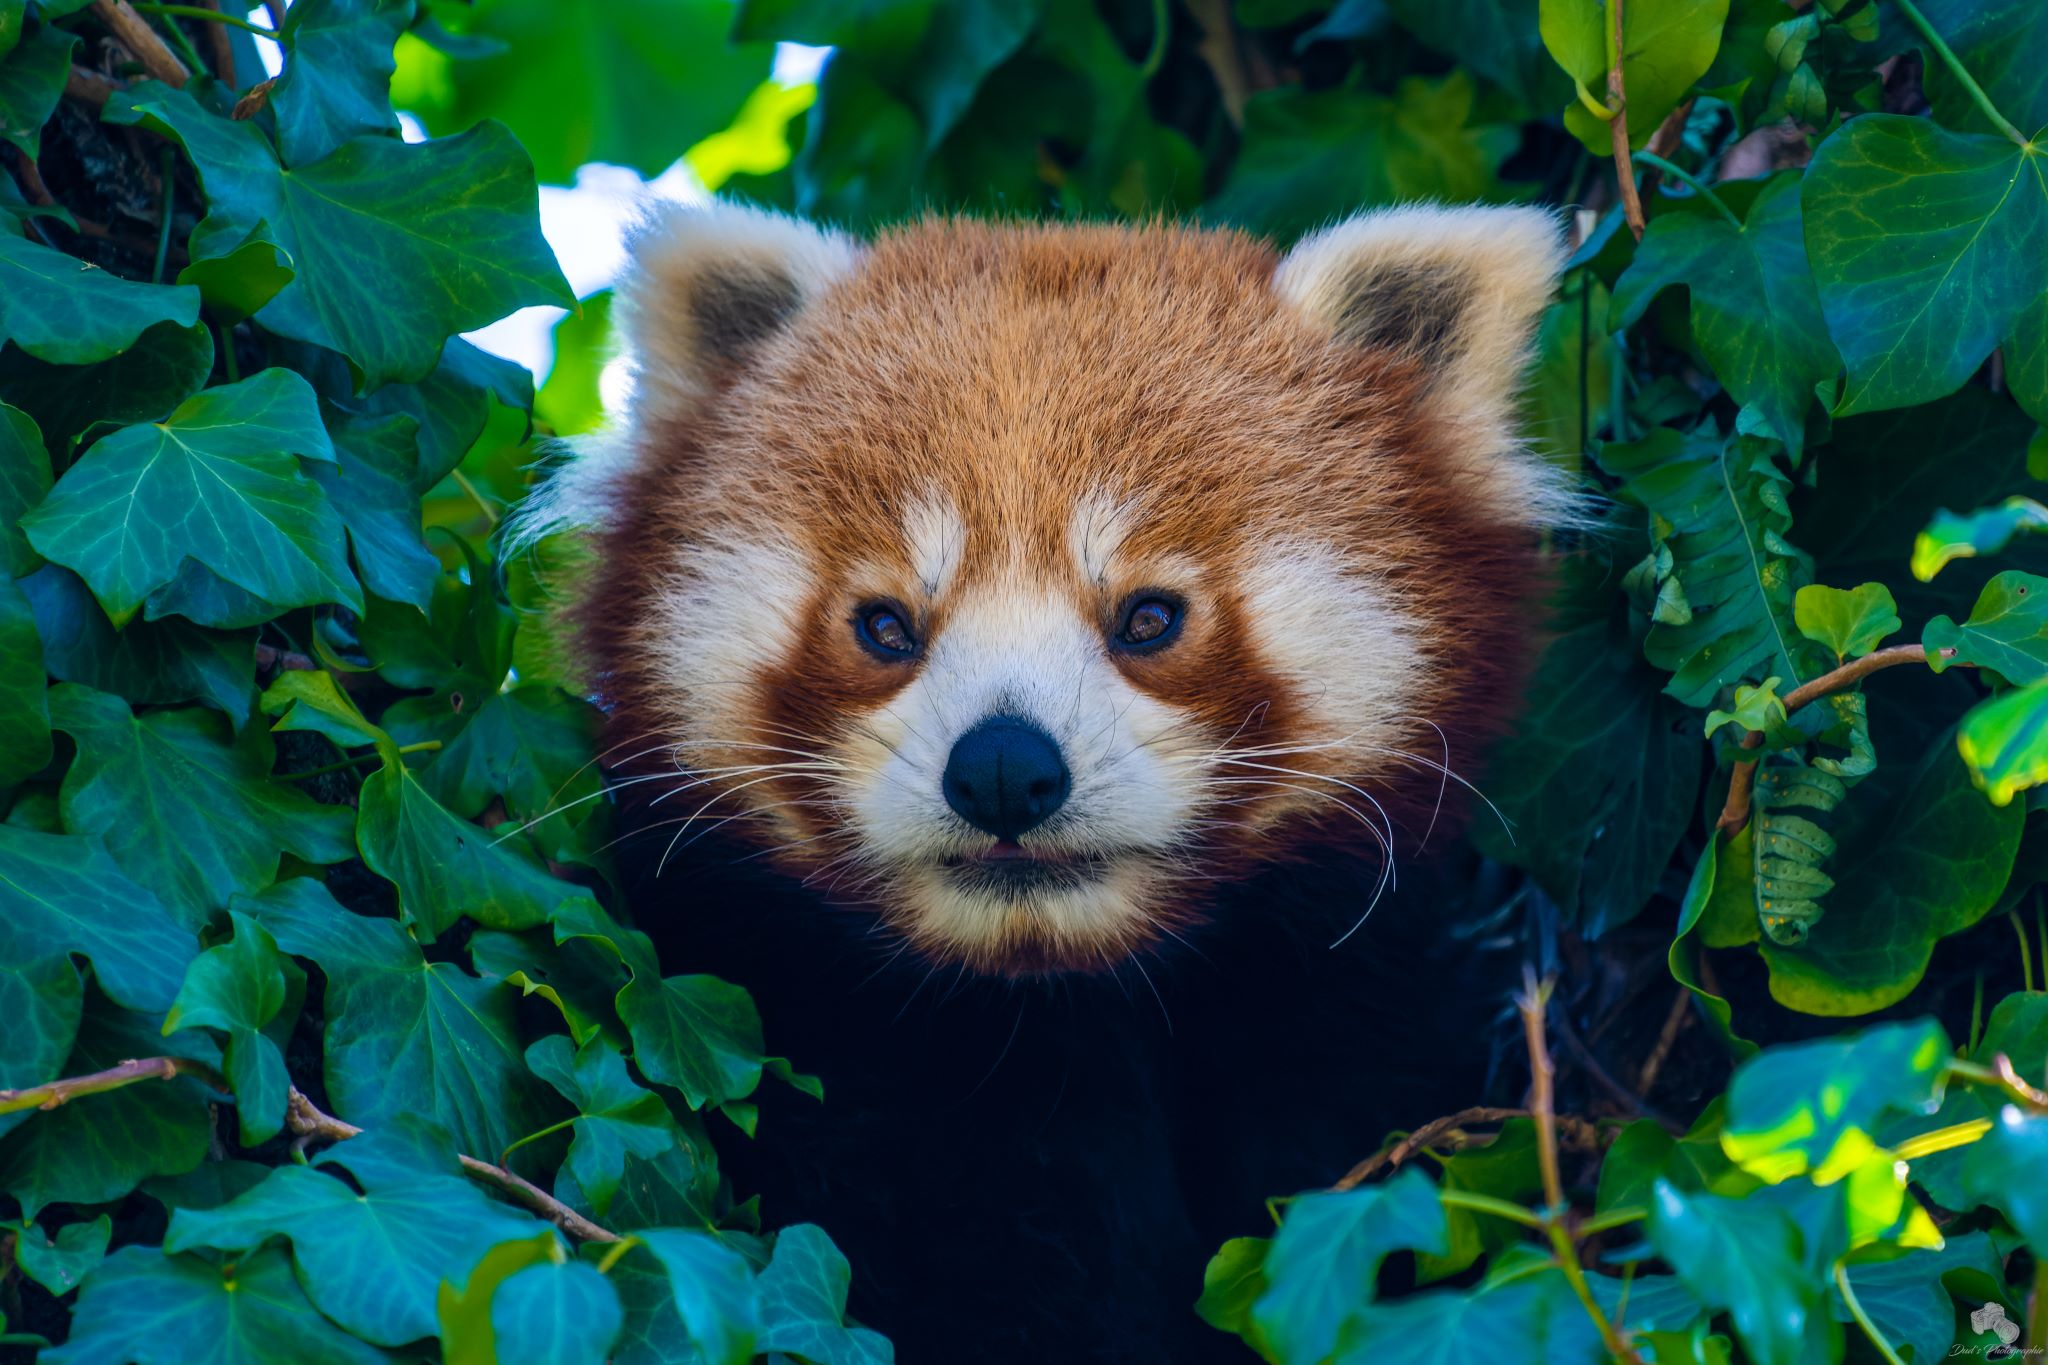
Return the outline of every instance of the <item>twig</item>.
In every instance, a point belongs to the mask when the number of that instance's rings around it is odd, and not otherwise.
[[[1244,109],[1250,86],[1226,0],[1188,0],[1188,8],[1196,19],[1203,36],[1197,51],[1214,76],[1226,115],[1234,127],[1242,128],[1244,119]]]
[[[64,91],[66,97],[96,108],[103,108],[114,94],[126,87],[101,73],[74,64],[69,70]]]
[[[124,47],[132,53],[151,76],[180,89],[189,81],[191,73],[143,17],[125,0],[92,0],[92,11]]]
[[[1901,664],[1927,661],[1927,651],[1919,644],[1906,644],[1883,649],[1845,663],[1811,682],[1801,685],[1782,699],[1787,715],[1822,697],[1841,690],[1873,673]],[[1738,761],[1732,772],[1728,794],[1715,828],[1731,835],[1749,822],[1756,760]],[[1761,748],[1763,733],[1752,731],[1743,739],[1743,749]],[[1938,651],[1945,660],[1954,660],[1957,650],[1949,648]],[[1958,667],[1975,666],[1961,662]]]
[[[507,1169],[461,1153],[457,1157],[465,1174],[500,1191],[517,1203],[554,1224],[566,1234],[581,1241],[608,1243],[621,1241],[620,1236],[586,1218],[535,1185]],[[323,1112],[294,1087],[288,1099],[287,1126],[299,1139],[345,1141],[361,1134],[365,1130]]]
[[[1471,1124],[1494,1124],[1531,1116],[1528,1109],[1476,1106],[1433,1120],[1359,1162],[1330,1188],[1339,1192],[1354,1188],[1382,1170],[1398,1168],[1424,1149],[1444,1145],[1444,1139],[1451,1139],[1456,1146],[1475,1145],[1482,1140],[1491,1141],[1494,1135],[1464,1135],[1461,1130]],[[1561,1141],[1575,1150],[1596,1151],[1604,1144],[1601,1130],[1595,1122],[1573,1115],[1556,1115]]]
[[[181,1075],[191,1075],[218,1089],[226,1088],[218,1074],[202,1064],[183,1058],[158,1056],[147,1058],[126,1060],[109,1069],[76,1077],[53,1080],[42,1085],[13,1089],[0,1089],[0,1113],[55,1109],[81,1096],[114,1090],[145,1080],[171,1080]]]
[[[1655,1044],[1639,1071],[1636,1086],[1637,1092],[1646,1099],[1653,1088],[1663,1065],[1672,1051],[1679,1033],[1691,1017],[1692,992],[1682,986],[1677,992]]]
[[[1619,192],[1626,220],[1634,237],[1640,242],[1645,230],[1646,220],[1634,177],[1628,128],[1624,73],[1625,51],[1624,24],[1624,0],[1608,0],[1612,28],[1613,56],[1608,73],[1609,109],[1613,112],[1609,126]]]
[[[151,0],[134,0],[134,6],[139,12],[167,17],[182,17],[241,28],[255,35],[274,40],[279,37],[278,31],[219,11],[216,3],[189,4],[155,3]]]
[[[226,26],[232,22],[233,17],[220,12],[220,0],[199,0],[203,7],[216,15],[218,22],[207,24],[204,31],[210,50],[216,75],[231,92],[238,83],[232,47]]]
[[[1646,150],[1660,157],[1670,157],[1675,151],[1682,138],[1685,126],[1696,103],[1696,96],[1687,96],[1665,119],[1646,144]]]
[[[381,755],[374,751],[351,757],[313,769],[298,772],[273,774],[274,781],[302,781],[350,769],[381,760]],[[437,751],[443,747],[441,740],[427,740],[401,746],[395,751],[400,755]]]
[[[1557,1120],[1554,1104],[1554,1066],[1545,1043],[1545,1017],[1554,982],[1547,979],[1539,983],[1532,970],[1525,967],[1524,990],[1516,1001],[1523,1023],[1531,1073],[1531,1111],[1536,1123],[1539,1161],[1546,1201],[1544,1224],[1559,1267],[1601,1336],[1609,1355],[1624,1365],[1643,1365],[1624,1331],[1611,1321],[1593,1296],[1567,1224],[1570,1213],[1565,1197],[1558,1155]]]

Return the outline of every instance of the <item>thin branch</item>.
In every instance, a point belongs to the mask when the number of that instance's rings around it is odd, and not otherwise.
[[[238,84],[236,68],[230,37],[225,26],[234,23],[234,17],[220,12],[220,0],[200,0],[204,7],[218,17],[220,22],[208,24],[204,31],[209,47],[216,76],[231,92]]]
[[[1487,1107],[1468,1108],[1426,1123],[1392,1146],[1384,1148],[1360,1161],[1331,1187],[1335,1191],[1345,1191],[1356,1187],[1384,1167],[1397,1168],[1423,1149],[1433,1145],[1440,1139],[1471,1124],[1493,1124],[1530,1115],[1527,1109]]]
[[[1624,1365],[1643,1365],[1625,1331],[1609,1319],[1592,1294],[1572,1234],[1568,1229],[1569,1207],[1566,1201],[1558,1155],[1557,1120],[1554,1103],[1554,1065],[1545,1043],[1545,1018],[1554,982],[1548,979],[1539,983],[1532,971],[1526,968],[1524,988],[1516,1003],[1523,1022],[1531,1074],[1530,1106],[1537,1128],[1539,1162],[1546,1202],[1543,1221],[1559,1267],[1600,1334],[1610,1356]]]
[[[1901,664],[1927,662],[1927,651],[1919,644],[1892,646],[1847,662],[1820,677],[1798,687],[1782,699],[1788,715],[1822,697],[1844,689],[1875,672]],[[1716,823],[1717,830],[1732,834],[1747,825],[1750,817],[1756,760],[1745,760],[1735,764],[1722,813]],[[1763,733],[1752,731],[1743,739],[1743,749],[1761,748]],[[1957,650],[1950,648],[1939,651],[1944,660],[1954,660]],[[1958,663],[1957,667],[1973,667],[1967,663]]]
[[[568,1236],[587,1242],[613,1243],[621,1240],[619,1235],[589,1220],[532,1183],[504,1168],[462,1153],[457,1157],[465,1174],[502,1192],[516,1203],[551,1222]],[[323,1112],[294,1087],[289,1093],[287,1127],[302,1140],[345,1141],[361,1134],[364,1130]]]
[[[310,770],[290,773],[273,774],[274,779],[280,781],[302,781],[343,771],[381,760],[381,755],[373,751],[351,757]],[[441,740],[427,740],[401,746],[396,751],[400,755],[437,751],[443,747]]]
[[[92,10],[119,42],[133,54],[151,76],[176,88],[182,88],[190,79],[190,71],[142,16],[125,0],[92,0]]]
[[[2012,141],[2023,148],[2031,147],[2029,140],[1995,106],[1988,95],[1937,31],[1911,0],[1896,0],[1898,7],[1912,25],[1951,71],[1963,88],[1995,127]]]
[[[1692,991],[1682,986],[1677,992],[1655,1044],[1639,1071],[1636,1086],[1637,1092],[1646,1099],[1653,1088],[1663,1065],[1672,1051],[1679,1033],[1692,1015]]]
[[[278,31],[220,11],[209,5],[155,3],[150,0],[133,0],[133,7],[139,12],[167,17],[182,17],[241,28],[251,33],[274,41],[280,36]]]
[[[53,1080],[42,1085],[13,1089],[0,1089],[0,1113],[55,1109],[81,1096],[115,1090],[144,1080],[172,1080],[181,1075],[191,1075],[218,1089],[226,1088],[218,1074],[202,1064],[183,1058],[159,1056],[124,1061],[112,1068],[80,1076]]]
[[[1645,230],[1646,220],[1634,176],[1629,137],[1624,74],[1625,48],[1624,25],[1624,0],[1608,0],[1613,49],[1608,75],[1609,107],[1613,115],[1609,124],[1618,188],[1626,220],[1634,238],[1640,242]]]
[[[102,73],[73,64],[67,75],[64,96],[96,108],[103,108],[114,94],[126,87]]]

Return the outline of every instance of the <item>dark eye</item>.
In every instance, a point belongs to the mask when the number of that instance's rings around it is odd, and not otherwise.
[[[855,633],[862,644],[872,651],[886,658],[897,659],[914,656],[918,650],[918,642],[909,624],[906,613],[893,602],[870,603],[859,609],[854,619]]]
[[[1183,606],[1178,600],[1161,594],[1148,592],[1134,596],[1124,609],[1114,641],[1124,649],[1136,652],[1156,650],[1170,643],[1178,634],[1183,613]]]

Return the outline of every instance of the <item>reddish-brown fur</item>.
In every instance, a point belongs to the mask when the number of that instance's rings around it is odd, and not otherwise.
[[[1427,662],[1397,748],[1470,774],[1482,740],[1502,725],[1523,674],[1527,622],[1542,582],[1534,538],[1454,476],[1416,364],[1401,355],[1348,346],[1285,306],[1271,289],[1276,253],[1244,235],[1167,227],[1035,226],[929,221],[882,236],[858,269],[718,379],[698,410],[643,432],[600,549],[581,623],[618,754],[635,754],[676,731],[678,700],[652,667],[661,643],[648,603],[669,590],[676,545],[709,534],[789,537],[813,565],[796,632],[740,679],[750,731],[729,739],[800,748],[841,731],[897,693],[907,671],[862,651],[847,628],[846,603],[877,572],[911,578],[900,531],[907,505],[930,488],[949,495],[968,531],[958,587],[1011,570],[1004,544],[1019,541],[1079,612],[1104,623],[1153,562],[1193,562],[1199,598],[1174,649],[1119,662],[1133,685],[1198,719],[1218,743],[1267,746],[1297,738],[1315,699],[1276,667],[1240,588],[1241,565],[1277,537],[1330,542],[1413,622]],[[1285,789],[1260,790],[1194,846],[1199,867],[1228,878],[1256,860],[1323,850],[1372,851],[1365,829],[1347,818],[1329,819]],[[786,776],[733,798],[755,809],[794,798],[774,819],[740,819],[731,828],[767,844],[821,836],[775,856],[801,875],[843,853],[824,792],[810,779]],[[1361,785],[1387,807],[1405,854],[1435,819],[1444,779],[1429,767],[1332,751],[1288,761]],[[1103,495],[1143,506],[1117,562],[1129,576],[1091,585],[1068,570],[1068,527],[1080,499]],[[928,639],[947,630],[946,604],[906,600]],[[1161,910],[1162,922],[1197,911],[1200,880],[1188,881],[1186,903]],[[740,749],[693,758],[703,767],[748,762]]]

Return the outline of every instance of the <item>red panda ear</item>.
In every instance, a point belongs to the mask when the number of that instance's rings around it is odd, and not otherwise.
[[[1273,278],[1275,291],[1305,318],[1343,344],[1405,353],[1415,359],[1429,378],[1428,401],[1433,419],[1448,426],[1449,445],[1474,481],[1520,521],[1548,518],[1558,512],[1557,480],[1520,450],[1514,402],[1535,328],[1550,299],[1566,254],[1558,218],[1535,208],[1413,206],[1360,214],[1305,238],[1286,255]]]
[[[855,266],[859,247],[846,236],[765,210],[717,202],[671,209],[643,225],[629,242],[633,263],[619,291],[623,332],[636,379],[636,426],[680,415],[746,360],[754,350],[790,323],[809,302]]]

